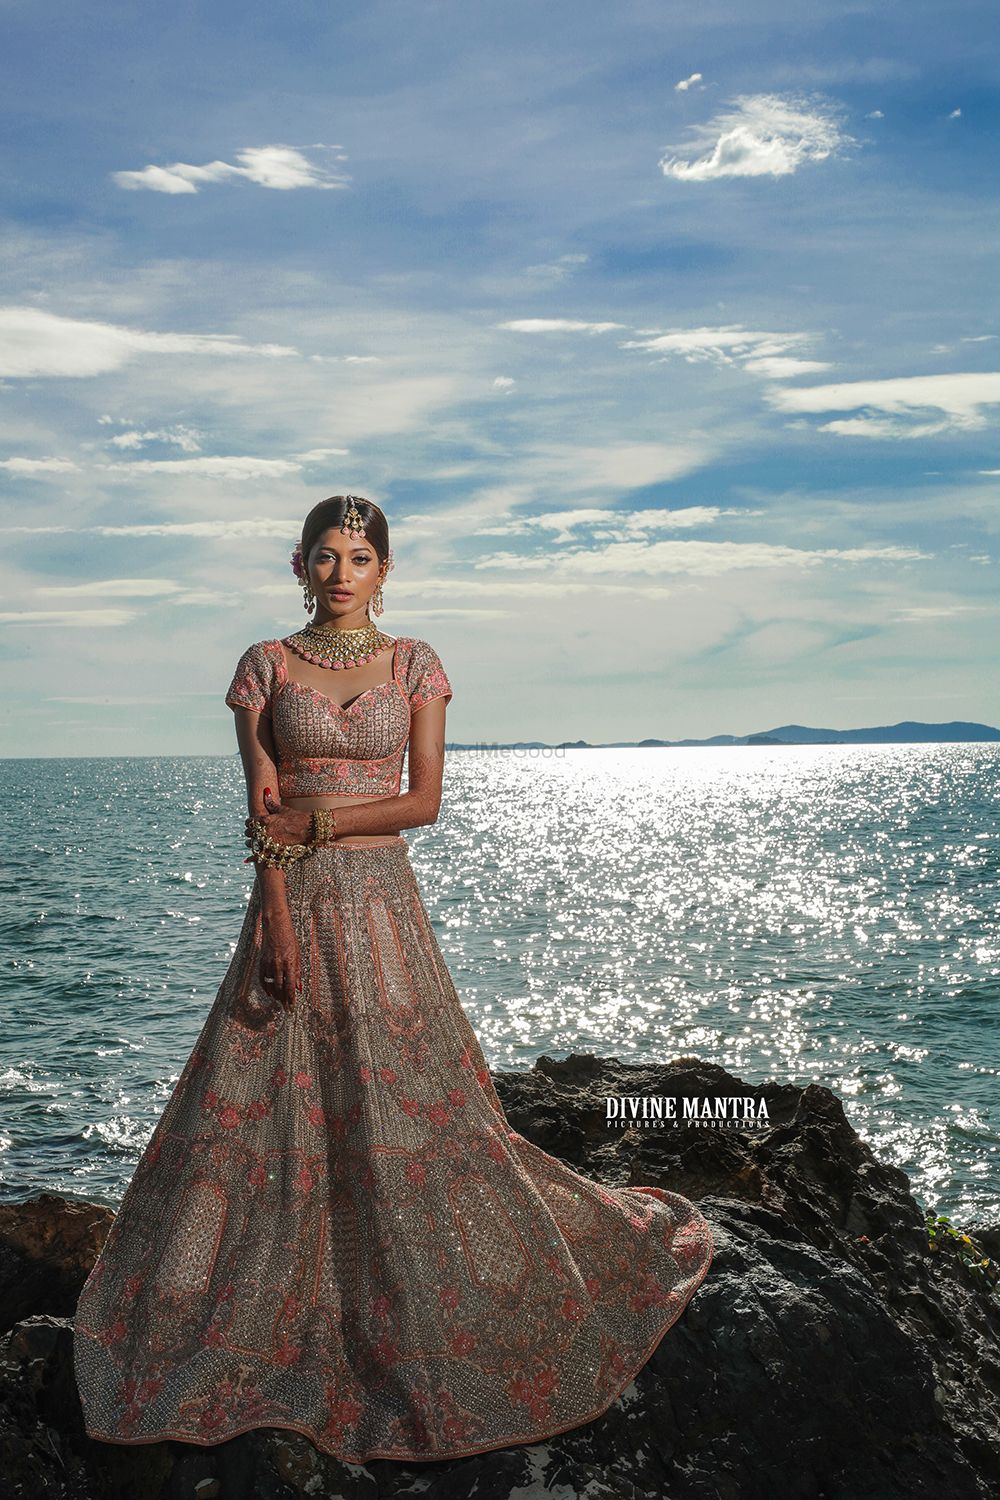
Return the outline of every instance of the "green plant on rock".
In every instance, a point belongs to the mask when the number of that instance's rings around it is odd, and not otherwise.
[[[928,1236],[928,1248],[931,1253],[953,1255],[962,1271],[970,1278],[973,1284],[988,1291],[995,1297],[1000,1297],[1000,1266],[997,1261],[988,1256],[969,1234],[957,1228],[946,1215],[935,1214],[933,1210],[925,1210],[925,1217]]]

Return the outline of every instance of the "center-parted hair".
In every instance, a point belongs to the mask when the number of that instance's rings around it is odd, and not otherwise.
[[[347,496],[336,495],[318,502],[308,514],[303,524],[301,537],[303,558],[307,561],[311,551],[320,536],[329,529],[343,526],[350,501]],[[358,496],[350,496],[362,519],[366,539],[374,548],[378,556],[380,565],[385,564],[389,551],[389,535],[387,518],[377,504]]]

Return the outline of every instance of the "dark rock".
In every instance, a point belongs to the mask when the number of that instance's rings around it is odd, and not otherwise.
[[[435,1496],[506,1500],[512,1491],[675,1500],[848,1500],[987,1500],[1000,1494],[1000,1306],[994,1289],[946,1248],[931,1253],[923,1216],[904,1173],[880,1161],[852,1129],[836,1096],[822,1086],[748,1085],[696,1057],[650,1066],[576,1054],[562,1061],[541,1057],[531,1073],[497,1074],[495,1081],[512,1127],[581,1172],[612,1185],[661,1185],[698,1200],[713,1228],[717,1248],[709,1276],[633,1382],[603,1418],[532,1447],[510,1448],[447,1463],[340,1465],[295,1433],[263,1428],[210,1448],[175,1442],[130,1446],[87,1439],[73,1380],[71,1311],[112,1219],[109,1209],[48,1195],[0,1208],[0,1307],[8,1333],[0,1343],[0,1463],[10,1497],[70,1500],[245,1500],[295,1496],[382,1497],[433,1489]],[[606,1096],[743,1097],[768,1104],[764,1125],[609,1128],[603,1101]],[[972,1232],[977,1254],[997,1256],[1000,1229]]]

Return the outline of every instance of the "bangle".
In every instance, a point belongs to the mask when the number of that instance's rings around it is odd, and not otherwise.
[[[249,819],[248,830],[245,840],[246,845],[251,852],[250,857],[254,863],[283,869],[311,852],[311,846],[306,844],[285,844],[275,841],[267,832],[265,823],[258,819]]]
[[[312,845],[332,843],[337,837],[336,820],[334,810],[330,808],[320,808],[313,811],[312,818]]]

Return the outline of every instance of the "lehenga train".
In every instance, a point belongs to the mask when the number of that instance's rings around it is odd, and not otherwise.
[[[709,1269],[714,1247],[708,1223],[693,1202],[660,1188],[604,1188],[534,1145],[509,1126],[469,1019],[460,1004],[416,883],[405,838],[328,846],[292,867],[286,881],[303,962],[303,991],[288,1012],[267,997],[258,982],[262,919],[255,883],[234,956],[188,1061],[135,1171],[76,1309],[75,1368],[89,1435],[114,1442],[219,1442],[261,1425],[294,1429],[340,1459],[440,1460],[542,1439],[591,1420],[610,1406],[680,1314]]]

